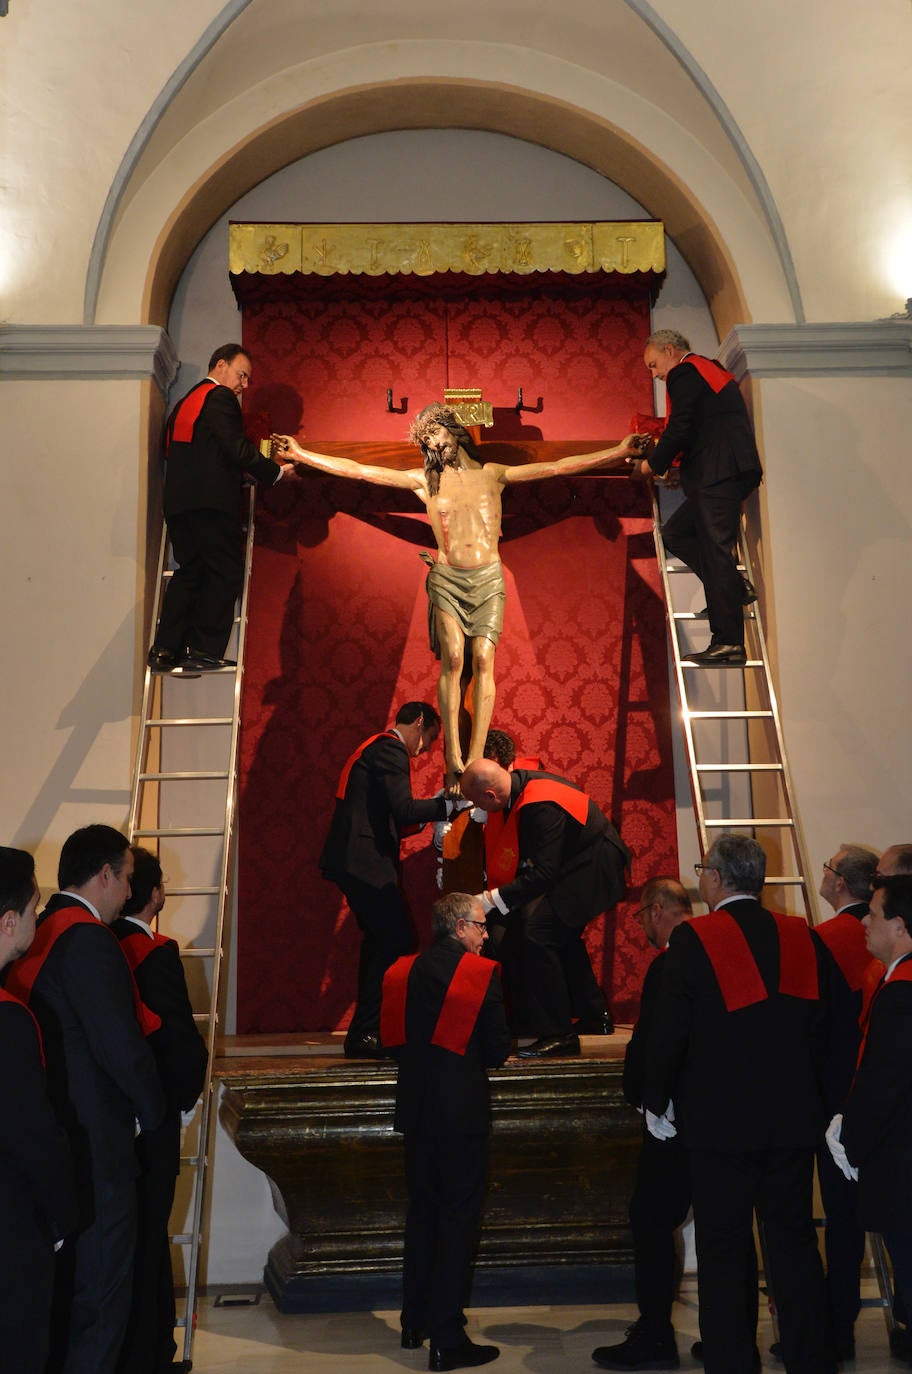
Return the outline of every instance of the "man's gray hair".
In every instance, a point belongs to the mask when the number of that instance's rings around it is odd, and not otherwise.
[[[431,913],[432,934],[435,940],[454,934],[458,921],[475,919],[474,914],[477,901],[476,897],[470,894],[459,892],[451,892],[437,899],[432,906]]]
[[[727,834],[716,839],[704,859],[704,867],[717,870],[723,886],[732,892],[742,892],[758,896],[764,885],[766,869],[766,856],[761,846],[755,839],[739,834]]]
[[[871,894],[871,882],[878,865],[879,857],[877,853],[868,847],[855,844],[842,844],[840,848],[842,855],[835,867],[838,873],[843,879],[850,894],[859,901],[867,901]]]
[[[672,329],[661,329],[651,333],[646,342],[646,347],[651,346],[661,350],[670,345],[676,349],[680,349],[686,352],[691,352],[691,345],[688,339],[679,331]]]

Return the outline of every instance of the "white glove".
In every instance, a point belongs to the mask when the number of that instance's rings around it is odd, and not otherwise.
[[[433,844],[436,850],[442,854],[445,835],[450,831],[453,823],[449,820],[441,820],[434,823],[433,828]]]
[[[482,905],[484,913],[486,916],[495,908],[496,904],[488,891],[477,894],[477,899]]]
[[[658,1140],[669,1140],[678,1134],[672,1120],[674,1114],[672,1105],[670,1102],[663,1115],[657,1115],[646,1109],[645,1113],[647,1128],[651,1135]]]
[[[841,1133],[843,1118],[842,1113],[837,1113],[832,1119],[825,1134],[825,1139],[835,1164],[849,1181],[858,1181],[858,1169],[849,1163],[845,1148],[841,1142]]]
[[[476,806],[472,808],[470,815],[470,820],[475,823],[481,824],[485,824],[488,818],[488,812]]]

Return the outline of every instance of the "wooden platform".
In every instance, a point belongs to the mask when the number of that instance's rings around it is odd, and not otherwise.
[[[341,1035],[227,1038],[215,1068],[224,1085],[220,1118],[243,1156],[269,1176],[277,1209],[290,1230],[271,1250],[265,1280],[281,1310],[310,1310],[313,1285],[349,1279],[362,1288],[367,1277],[393,1276],[400,1270],[405,1209],[401,1140],[392,1130],[396,1068],[393,1062],[343,1059]],[[607,1037],[584,1037],[581,1057],[528,1062],[514,1058],[491,1074],[493,1119],[488,1190],[477,1260],[479,1270],[508,1272],[629,1265],[632,1257],[626,1213],[641,1136],[641,1119],[621,1098],[621,1069],[627,1033]]]

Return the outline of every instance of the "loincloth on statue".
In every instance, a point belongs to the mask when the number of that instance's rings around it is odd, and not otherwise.
[[[436,622],[435,607],[449,614],[460,627],[467,639],[486,637],[496,646],[502,629],[505,600],[505,589],[502,563],[498,561],[484,566],[465,569],[452,566],[438,561],[431,562],[426,582],[428,601],[428,624],[430,647],[437,658],[441,658],[441,647]]]

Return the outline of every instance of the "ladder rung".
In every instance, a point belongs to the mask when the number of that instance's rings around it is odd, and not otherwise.
[[[200,717],[191,717],[189,718],[151,718],[146,721],[146,726],[162,728],[173,726],[179,727],[196,726],[233,726],[233,717],[208,718]]]
[[[144,828],[135,830],[134,835],[138,837],[192,837],[221,836],[225,834],[224,828],[206,828],[175,827],[171,828]]]
[[[192,1015],[195,1022],[205,1022],[209,1020],[212,1014],[211,1012],[197,1012]]]
[[[210,958],[214,956],[216,952],[215,948],[186,947],[180,950],[180,956],[183,958]]]
[[[708,623],[705,616],[692,612],[676,612],[671,612],[671,618],[676,621],[688,621],[692,622],[698,620],[704,623]],[[756,619],[755,615],[753,611],[745,608],[745,619]]]
[[[156,772],[140,773],[139,777],[140,781],[189,780],[225,780],[229,777],[226,770],[220,771],[193,771],[171,772]]]
[[[725,719],[770,719],[774,716],[772,710],[767,709],[755,710],[734,710],[730,711],[724,710],[714,711],[692,710],[685,708],[690,719],[694,720]]]
[[[199,1166],[200,1158],[197,1154],[192,1156],[180,1156],[180,1164],[192,1168],[196,1168]]]
[[[791,876],[779,875],[767,876],[764,883],[769,886],[806,886],[806,880],[802,877],[797,875]]]
[[[193,1235],[189,1233],[183,1233],[170,1236],[169,1238],[172,1244],[181,1246],[190,1245],[193,1243]]]
[[[696,772],[739,772],[770,771],[783,772],[783,766],[778,763],[703,763],[695,765]]]
[[[727,826],[748,827],[793,828],[795,823],[791,818],[722,818],[704,821],[707,828],[719,828]]]
[[[211,895],[218,895],[221,889],[217,886],[194,886],[172,887],[169,885],[167,891],[168,897]]]

